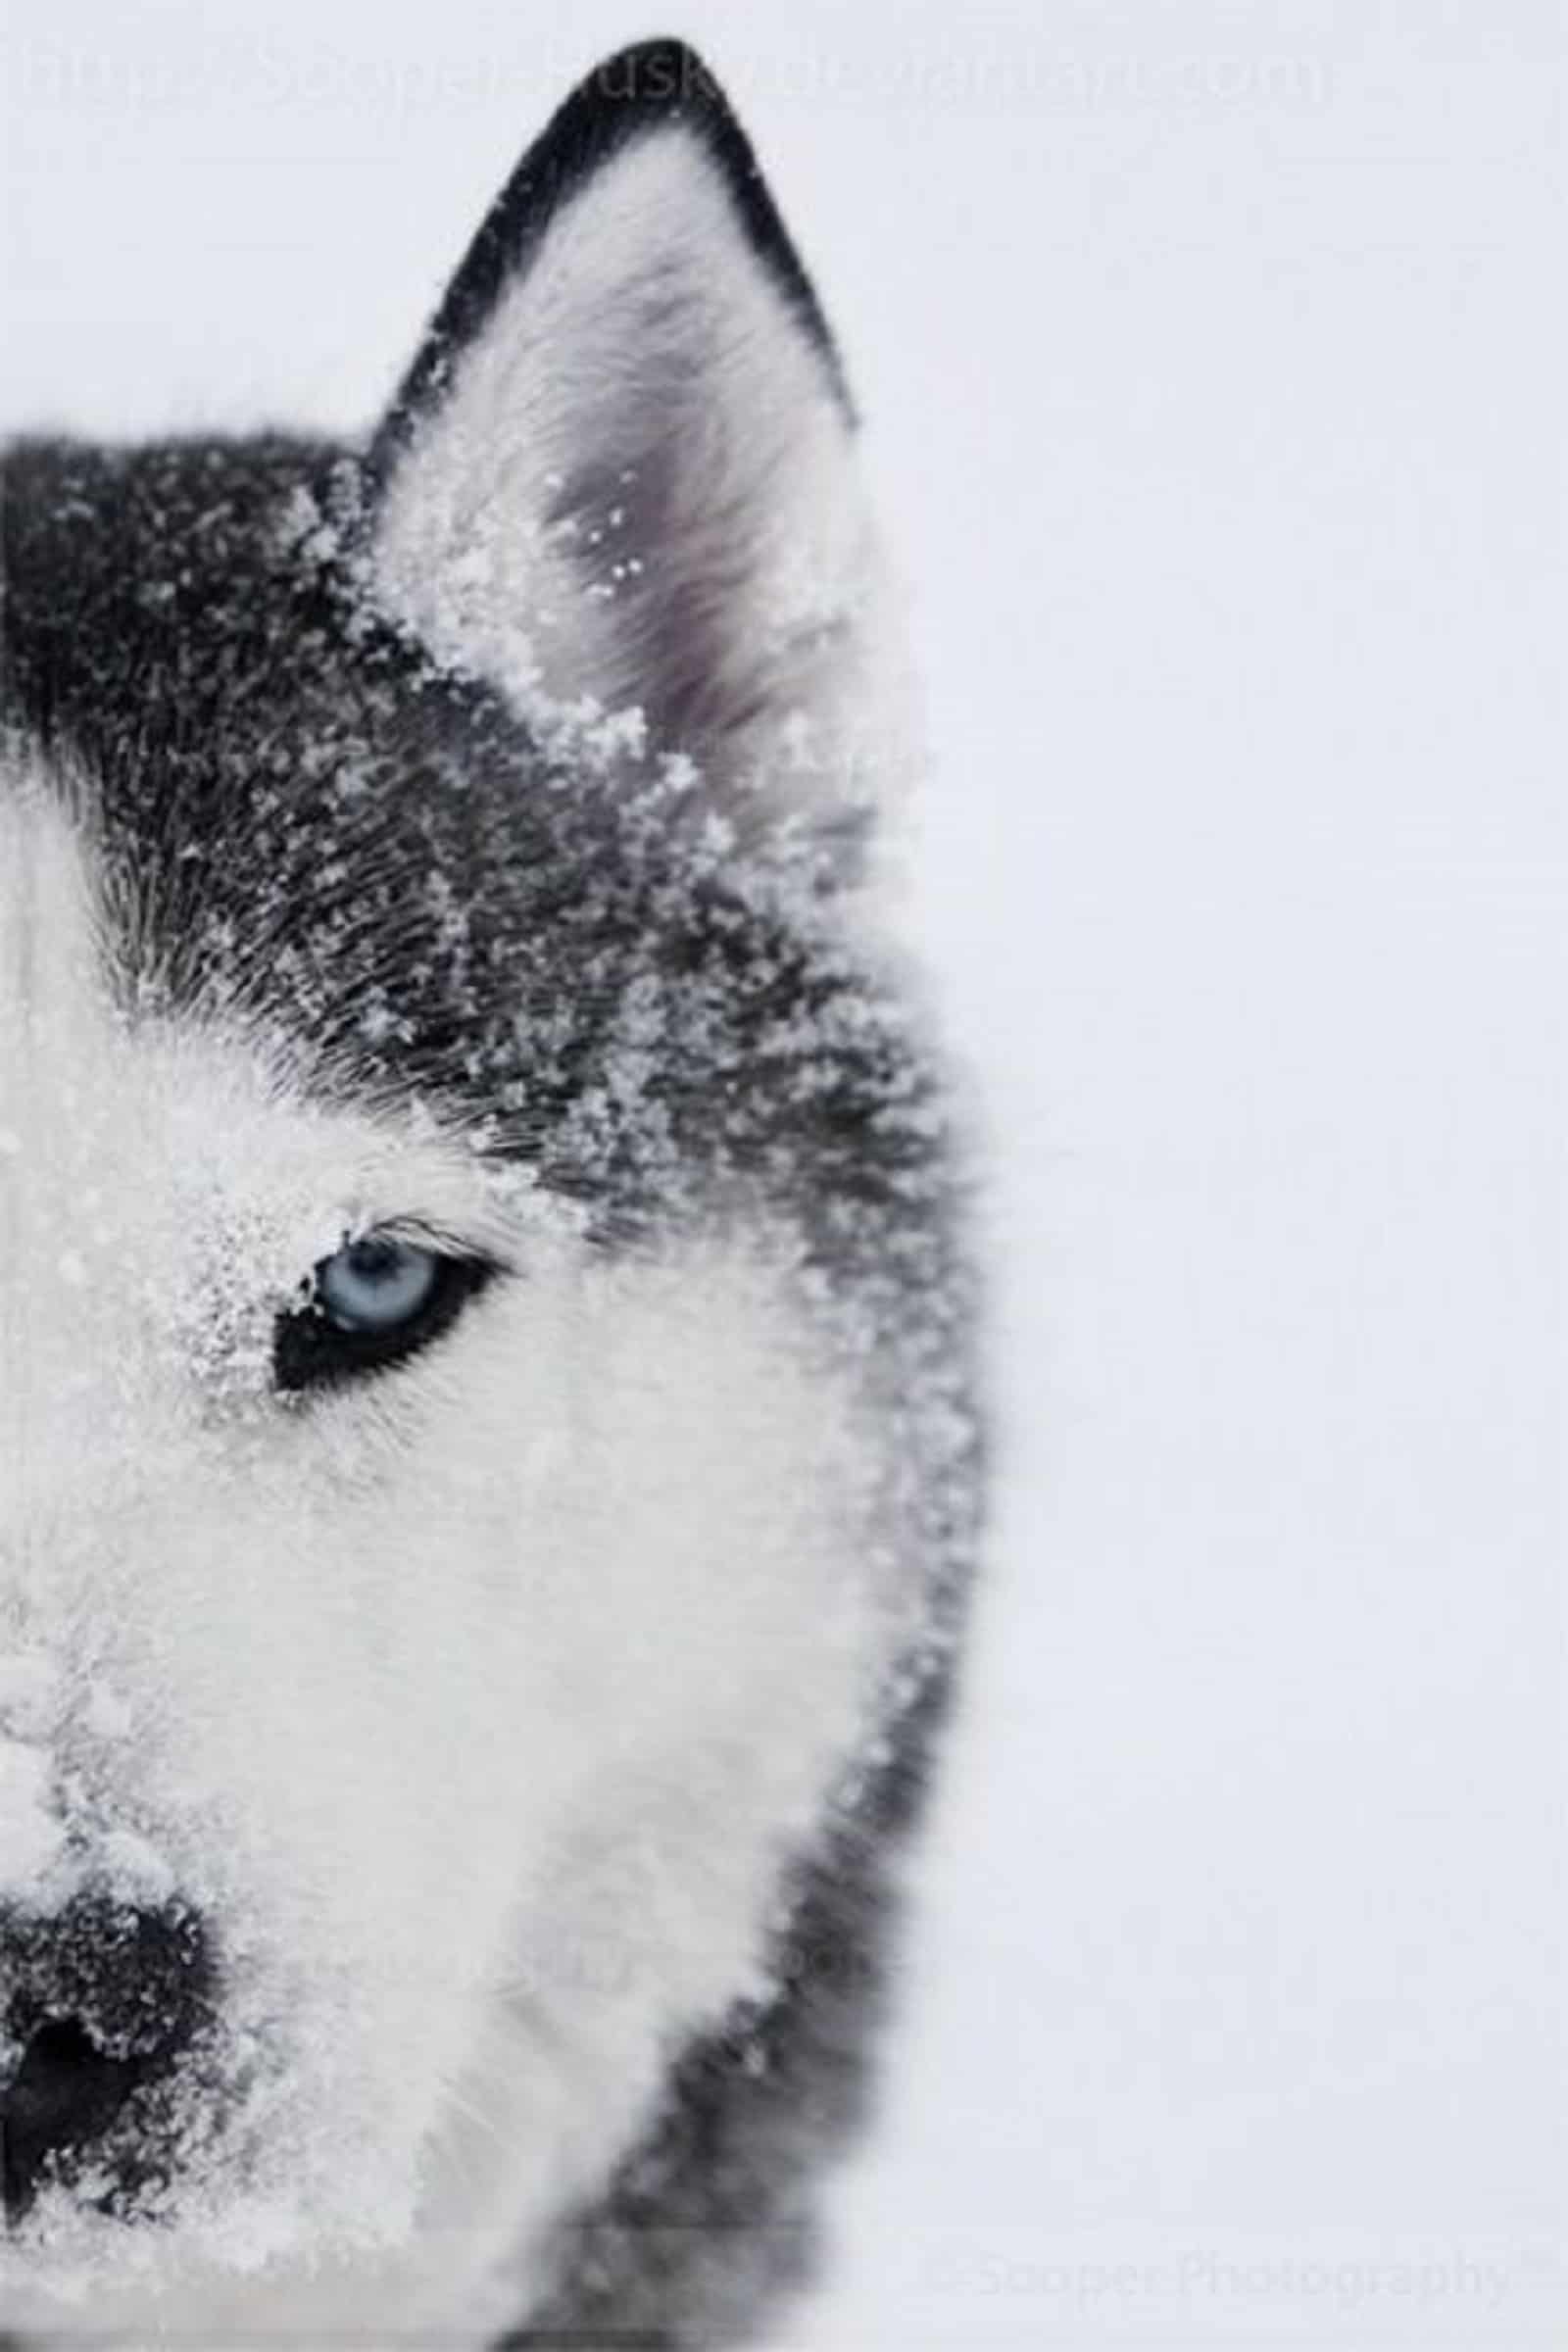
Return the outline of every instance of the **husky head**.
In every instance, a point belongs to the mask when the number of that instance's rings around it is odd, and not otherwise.
[[[612,60],[569,100],[485,220],[386,419],[362,450],[279,437],[117,449],[29,441],[6,461],[0,924],[0,2319],[136,2327],[439,2325],[484,2330],[584,2298],[618,2263],[624,2315],[638,2267],[666,2282],[683,2265],[624,2218],[793,2224],[801,2152],[848,2104],[825,2075],[862,1990],[875,1848],[949,1643],[968,1514],[970,1433],[941,1100],[871,902],[867,821],[898,756],[897,706],[845,388],[815,301],[731,116],[690,54],[662,43]]]

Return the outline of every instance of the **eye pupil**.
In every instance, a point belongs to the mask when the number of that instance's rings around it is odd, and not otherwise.
[[[342,1254],[353,1271],[362,1277],[377,1279],[396,1267],[404,1256],[410,1253],[405,1247],[384,1237],[373,1236],[354,1242]]]

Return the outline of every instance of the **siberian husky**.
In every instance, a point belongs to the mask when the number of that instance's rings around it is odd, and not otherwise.
[[[0,892],[0,2322],[16,2343],[731,2344],[774,2324],[809,2266],[814,2180],[862,2114],[899,1863],[948,1692],[977,1513],[970,1292],[947,1087],[877,861],[876,819],[906,762],[903,672],[858,470],[852,402],[819,307],[735,121],[698,59],[662,41],[610,60],[568,99],[485,219],[381,424],[359,448],[283,434],[125,447],[28,439],[6,459]]]

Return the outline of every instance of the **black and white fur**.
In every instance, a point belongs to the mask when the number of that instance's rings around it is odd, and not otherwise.
[[[699,60],[662,42],[613,58],[568,99],[487,218],[384,421],[363,449],[279,435],[115,448],[34,439],[6,455],[0,880],[0,2127],[11,2131],[0,2315],[23,2346],[65,2338],[667,2345],[747,2340],[808,2271],[814,2178],[862,2114],[899,1855],[948,1692],[976,1513],[969,1302],[946,1098],[876,860],[876,821],[907,765],[902,680],[838,357],[745,139]],[[307,1277],[354,1235],[397,1229],[474,1273],[472,1298],[407,1360],[299,1394],[278,1381],[279,1344]],[[108,2120],[37,2156],[38,2116],[81,2063],[148,2065]],[[147,1941],[128,2024],[124,1923]]]

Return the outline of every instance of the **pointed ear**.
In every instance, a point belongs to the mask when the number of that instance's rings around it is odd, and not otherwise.
[[[679,44],[656,41],[610,59],[575,91],[526,157],[482,226],[371,449],[371,569],[377,595],[442,660],[501,687],[534,722],[626,712],[617,740],[691,756],[708,776],[834,807],[864,798],[875,562],[842,372],[816,300],[736,122],[701,62]]]

